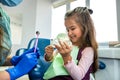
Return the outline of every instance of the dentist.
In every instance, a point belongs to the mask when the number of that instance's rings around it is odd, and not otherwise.
[[[12,67],[7,69],[3,71],[0,71],[0,80],[15,80],[20,77],[26,74],[32,69],[35,67],[38,62],[37,61],[38,57],[39,59],[39,51],[37,48],[36,52],[34,52],[34,48],[30,49],[22,54],[21,56],[14,56],[11,58],[12,57],[8,58],[8,57],[10,53],[12,45],[11,38],[10,23],[10,19],[8,15],[6,14],[2,8],[0,8],[0,66],[4,65],[6,62],[12,64],[10,65],[14,65]],[[16,6],[22,2],[22,0],[0,0],[0,3],[6,6],[12,7]]]

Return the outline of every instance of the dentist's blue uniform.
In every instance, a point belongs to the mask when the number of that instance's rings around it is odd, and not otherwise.
[[[10,18],[7,14],[2,8],[1,6],[0,8],[0,28],[4,29],[3,30],[3,40],[1,45],[3,46],[1,47],[0,48],[0,65],[3,65],[7,57],[10,53],[12,45],[11,36],[10,22]],[[22,2],[22,0],[0,0],[0,3],[6,6],[12,7],[16,6]]]

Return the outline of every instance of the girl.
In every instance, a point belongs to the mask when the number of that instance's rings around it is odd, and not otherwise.
[[[90,80],[90,73],[94,73],[97,71],[98,67],[98,54],[97,50],[98,46],[95,37],[95,31],[92,19],[91,18],[90,14],[92,14],[92,10],[89,9],[85,7],[78,7],[73,10],[66,13],[65,16],[65,23],[66,29],[68,33],[67,33],[69,38],[72,43],[73,46],[72,47],[67,44],[67,43],[63,41],[59,41],[59,45],[57,44],[55,44],[55,48],[57,49],[58,53],[59,54],[53,55],[55,54],[54,50],[52,46],[47,46],[45,50],[46,51],[45,58],[48,61],[52,61],[52,63],[48,69],[45,73],[44,75],[44,79],[53,80]]]

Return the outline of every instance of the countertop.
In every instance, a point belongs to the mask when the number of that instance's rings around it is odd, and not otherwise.
[[[120,59],[120,48],[113,48],[106,47],[102,48],[98,48],[98,56],[104,58],[109,58]]]

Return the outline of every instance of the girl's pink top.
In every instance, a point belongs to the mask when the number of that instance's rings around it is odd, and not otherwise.
[[[73,60],[68,62],[68,64],[64,65],[68,72],[72,77],[74,80],[81,80],[85,75],[89,68],[93,62],[94,51],[93,50],[91,47],[86,47],[82,52],[82,56],[80,60],[78,65],[75,64]]]

